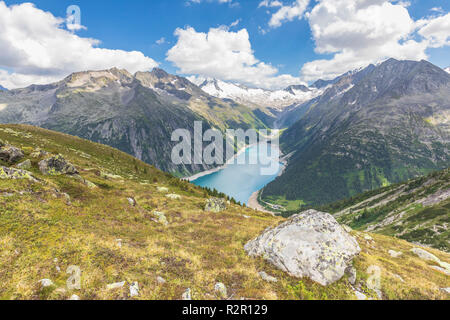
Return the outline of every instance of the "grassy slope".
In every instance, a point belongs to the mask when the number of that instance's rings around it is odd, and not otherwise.
[[[417,242],[450,252],[450,232],[447,227],[450,222],[450,198],[426,205],[421,202],[429,197],[450,190],[450,169],[442,170],[423,177],[413,179],[407,182],[393,185],[366,193],[322,207],[324,211],[335,213],[339,221],[348,225],[357,230],[369,230],[386,235],[395,236],[408,241]]]
[[[52,153],[60,153],[78,167],[82,176],[99,187],[92,189],[66,176],[43,176],[38,172],[34,158],[32,173],[43,181],[37,184],[22,180],[0,180],[0,299],[65,299],[76,293],[83,299],[116,299],[128,297],[128,288],[106,291],[106,284],[122,281],[138,281],[141,289],[139,299],[179,299],[186,288],[192,289],[194,299],[215,299],[214,284],[219,281],[225,283],[232,298],[275,299],[346,299],[355,298],[346,277],[326,289],[306,279],[301,280],[288,276],[260,259],[248,258],[243,249],[243,245],[261,233],[265,228],[278,224],[282,219],[237,206],[230,206],[224,213],[204,213],[205,191],[171,177],[117,150],[70,136],[28,126],[1,125],[0,138],[24,149],[27,157],[34,148],[39,147]],[[414,246],[406,242],[379,235],[373,235],[375,242],[363,241],[363,234],[355,232],[363,252],[355,261],[359,281],[367,278],[366,268],[374,264],[382,268],[382,291],[387,299],[448,299],[438,288],[450,287],[449,278],[408,252]],[[82,271],[82,289],[75,291],[62,291],[69,276],[65,271],[71,265],[78,265]],[[152,220],[154,210],[165,212],[169,223],[166,227]],[[262,270],[279,278],[278,284],[263,282],[257,273]],[[182,200],[169,200],[156,187],[168,187],[171,192],[182,196]],[[41,291],[37,282],[44,278],[50,278],[56,285]],[[394,259],[386,253],[390,249],[405,252],[402,258]],[[445,261],[450,262],[450,255],[434,250],[429,250]],[[131,207],[126,197],[134,197],[139,205]],[[156,276],[163,276],[167,281],[163,286],[157,283]],[[396,281],[392,274],[399,274],[406,282]],[[70,205],[61,192],[69,193],[71,200]],[[118,248],[116,241],[123,238],[123,247]],[[376,294],[362,286],[369,296]],[[105,173],[122,176],[106,178]],[[62,271],[57,273],[55,259]]]

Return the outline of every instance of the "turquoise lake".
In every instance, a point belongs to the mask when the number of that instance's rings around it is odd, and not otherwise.
[[[277,177],[282,169],[282,165],[279,161],[279,150],[278,146],[269,144],[269,153],[260,145],[256,145],[248,148],[243,152],[235,157],[234,162],[230,163],[224,168],[219,171],[215,172],[192,181],[195,185],[215,189],[231,197],[244,204],[248,204],[249,199],[253,193],[260,190]],[[251,164],[250,159],[263,159],[263,164]],[[255,161],[259,163],[262,161]],[[239,164],[244,162],[246,164]]]

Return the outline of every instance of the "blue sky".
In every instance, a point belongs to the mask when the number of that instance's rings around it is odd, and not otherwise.
[[[77,67],[94,67],[115,63],[132,70],[150,68],[156,64],[170,72],[203,77],[213,77],[271,88],[281,87],[290,83],[310,82],[320,78],[331,78],[348,70],[390,57],[420,60],[425,58],[441,67],[450,66],[450,0],[414,0],[407,2],[380,0],[329,0],[314,1],[302,0],[267,1],[257,0],[216,0],[112,1],[105,0],[85,1],[47,0],[33,1],[34,10],[27,10],[26,14],[14,14],[11,9],[13,4],[22,5],[22,1],[6,1],[6,9],[0,11],[0,34],[2,27],[2,13],[11,15],[11,25],[2,28],[12,29],[18,25],[14,19],[28,15],[27,27],[34,28],[44,17],[34,19],[35,11],[49,12],[55,18],[66,18],[67,6],[78,5],[81,11],[81,25],[85,27],[73,33],[81,42],[73,45],[75,49],[86,37],[99,40],[91,47],[125,51],[119,57],[105,58],[95,55],[95,50],[87,50],[84,57],[73,57],[77,61],[70,62],[70,53],[58,58],[53,51],[47,54],[49,61],[55,61],[55,68],[40,63],[45,56],[22,65],[19,60],[2,56],[2,45],[9,45],[0,38],[0,82],[9,87],[24,85],[30,82],[44,82],[78,70],[71,70]],[[52,42],[46,37],[34,33],[23,36],[25,41],[27,36],[39,43]],[[133,63],[117,62],[120,57],[130,61],[126,54],[132,51],[139,51],[144,57],[132,57]],[[24,60],[33,60],[33,52],[27,46]],[[38,54],[44,55],[52,48],[43,48]],[[217,42],[211,43],[208,38],[213,38],[212,29]],[[334,9],[339,13],[335,16],[329,16]],[[42,33],[51,32],[48,26]],[[57,36],[70,38],[70,34]],[[63,23],[57,28],[66,29]],[[379,43],[388,44],[382,49]],[[183,31],[176,35],[176,29]]]

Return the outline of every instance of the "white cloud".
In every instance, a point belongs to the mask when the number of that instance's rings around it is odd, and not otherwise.
[[[280,88],[292,84],[298,84],[301,80],[290,75],[277,75],[278,69],[257,59],[254,55],[247,30],[243,29],[236,32],[229,31],[227,27],[211,28],[208,33],[197,32],[194,28],[188,27],[184,29],[176,29],[175,34],[178,38],[177,44],[167,52],[167,60],[173,63],[179,68],[179,72],[183,74],[193,74],[205,77],[231,81],[235,81],[252,86],[267,88]]]
[[[264,0],[259,3],[258,8],[265,7],[279,7],[283,6],[283,3],[279,1],[275,0]]]
[[[320,54],[334,54],[333,58],[328,60],[322,59],[309,62],[304,65],[301,71],[302,80],[311,81],[320,78],[329,79],[351,70],[381,61],[387,58],[408,59],[414,60],[427,59],[426,48],[447,45],[450,27],[449,21],[450,15],[429,18],[428,20],[413,21],[407,9],[408,4],[404,2],[381,0],[320,0],[306,16],[309,22],[316,46],[315,51]]]
[[[435,48],[450,45],[450,13],[446,14],[446,15],[418,21],[418,25],[423,25],[418,32],[422,36],[429,42],[429,46]]]
[[[97,47],[101,41],[81,37],[63,28],[66,19],[55,17],[51,13],[42,11],[30,3],[8,6],[0,0],[0,83],[4,86],[10,88],[22,87],[35,83],[46,83],[59,80],[70,73],[85,70],[92,70],[105,69],[113,67],[124,68],[132,72],[149,70],[158,65],[154,60],[137,51],[110,50]]]
[[[274,28],[279,27],[286,21],[292,21],[297,18],[298,19],[302,18],[306,10],[310,0],[297,0],[291,5],[283,6],[276,12],[272,16],[269,22],[269,26]]]
[[[161,38],[155,42],[157,45],[161,45],[166,43],[166,39],[163,37]]]

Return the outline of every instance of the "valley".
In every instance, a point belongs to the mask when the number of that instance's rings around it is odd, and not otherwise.
[[[352,256],[352,272],[346,273],[329,263],[324,263],[324,273],[312,270],[303,276],[289,274],[267,260],[246,253],[253,250],[256,238],[265,230],[297,222],[239,206],[222,198],[212,198],[208,191],[180,180],[118,150],[69,135],[26,125],[0,125],[0,258],[0,299],[35,300],[149,300],[284,299],[288,300],[329,299],[448,299],[449,279],[444,265],[450,261],[450,254],[438,250],[426,248],[388,236],[360,231],[345,231],[325,213],[311,212],[309,218],[314,224],[314,216],[326,217],[341,236],[350,237],[360,248],[360,253]],[[382,270],[379,289],[366,285],[374,265]],[[73,270],[79,270],[79,279],[72,285]],[[313,252],[320,252],[320,243],[311,242]],[[280,253],[277,258],[290,257]],[[326,277],[333,273],[332,281]]]

